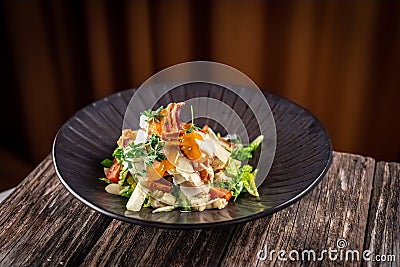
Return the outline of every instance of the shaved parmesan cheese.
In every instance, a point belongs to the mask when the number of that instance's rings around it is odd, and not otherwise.
[[[183,183],[187,181],[182,175],[178,174],[174,174],[173,179],[173,183],[175,184],[179,184]],[[169,170],[168,172],[170,173]]]
[[[176,171],[177,171],[183,174],[185,173],[189,173],[190,174],[194,172],[193,167],[191,164],[190,160],[181,155],[180,154],[179,157],[176,163],[177,163],[176,167]]]
[[[206,140],[201,141],[199,145],[201,151],[206,154],[208,158],[209,158],[213,157],[215,152],[216,152],[216,149],[213,141],[209,139],[204,139]]]
[[[142,143],[146,142],[148,136],[146,131],[142,130],[138,130],[138,134],[137,132],[136,138],[134,142],[136,144]]]
[[[158,199],[159,201],[168,205],[174,205],[176,201],[176,197],[174,196],[170,193],[164,193],[162,197],[159,199]]]
[[[180,188],[183,193],[190,199],[198,195],[209,192],[210,186],[209,184],[205,184],[207,185],[195,186],[187,186],[181,185]]]
[[[140,211],[146,197],[146,193],[138,183],[133,192],[126,205],[127,210],[134,211]]]
[[[211,140],[212,140],[215,146],[215,156],[225,164],[227,164],[228,161],[230,156],[230,152],[229,152],[222,147],[217,137],[214,132],[212,132],[209,128],[209,133],[208,135],[210,139]]]
[[[122,185],[121,187],[120,185],[116,183],[114,183],[107,185],[105,188],[106,192],[111,193],[109,194],[119,195],[119,193],[122,189]]]
[[[145,129],[147,128],[148,122],[147,124],[148,117],[142,114],[141,116],[140,114],[140,119],[139,126],[140,128]]]
[[[189,181],[191,181],[195,186],[199,186],[203,184],[204,184],[199,174],[195,172],[196,173],[192,173],[189,177]]]

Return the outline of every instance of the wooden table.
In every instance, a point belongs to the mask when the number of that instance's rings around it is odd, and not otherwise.
[[[300,201],[269,217],[238,225],[200,230],[170,230],[139,226],[111,219],[92,210],[75,199],[62,185],[56,175],[50,155],[31,173],[23,181],[9,197],[2,202],[0,214],[0,266],[29,266],[33,265],[70,266],[82,265],[99,266],[251,266],[259,265],[276,266],[357,266],[361,265],[382,266],[400,266],[400,195],[400,163],[376,162],[371,158],[355,155],[335,152],[333,163],[327,175],[315,189]],[[337,249],[337,260],[331,260],[322,250]],[[377,255],[390,261],[383,262],[368,261]],[[340,258],[339,251],[349,256],[347,262],[345,256]],[[371,254],[366,253],[364,261],[362,251],[371,250]],[[360,261],[354,251],[359,251]],[[316,253],[315,260],[311,251]],[[335,255],[331,250],[331,258]]]

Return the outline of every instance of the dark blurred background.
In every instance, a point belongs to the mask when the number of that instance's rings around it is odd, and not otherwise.
[[[331,136],[335,150],[363,154],[385,161],[400,161],[400,125],[399,121],[400,79],[400,4],[394,1],[156,1],[30,1],[13,0],[0,2],[0,84],[1,92],[0,191],[15,185],[51,151],[52,140],[60,126],[79,109],[92,102],[115,92],[138,86],[155,72],[174,64],[192,60],[213,60],[230,65],[245,73],[263,89],[287,98],[307,108],[321,120]]]

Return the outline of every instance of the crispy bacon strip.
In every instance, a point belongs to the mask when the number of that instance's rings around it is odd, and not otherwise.
[[[162,127],[162,139],[166,140],[177,139],[178,139],[179,135],[179,132],[182,127],[182,124],[180,120],[180,114],[182,106],[186,103],[182,102],[178,102],[180,103],[170,103],[166,108],[168,114],[166,118]]]

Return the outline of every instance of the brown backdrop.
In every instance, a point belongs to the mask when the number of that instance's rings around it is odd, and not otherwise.
[[[0,50],[2,136],[0,152],[0,188],[15,183],[34,165],[50,152],[52,139],[63,122],[84,105],[117,91],[139,86],[149,76],[170,65],[191,60],[211,60],[228,64],[244,72],[263,89],[285,97],[309,109],[323,122],[329,132],[336,150],[359,153],[380,159],[400,161],[400,125],[399,121],[400,79],[400,5],[394,1],[205,1],[58,1],[16,1],[2,1],[0,8],[0,32],[2,39]]]

